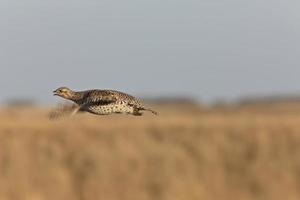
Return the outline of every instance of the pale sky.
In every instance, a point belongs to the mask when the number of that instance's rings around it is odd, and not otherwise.
[[[56,101],[51,92],[60,85],[79,90],[97,88],[121,90],[139,96],[193,95],[203,102],[222,98],[228,100],[237,98],[241,96],[279,94],[300,94],[300,0],[294,0],[146,0],[42,0],[1,0],[0,5],[0,101],[20,97],[32,98],[42,102]]]

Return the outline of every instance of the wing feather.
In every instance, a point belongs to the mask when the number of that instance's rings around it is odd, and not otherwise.
[[[119,99],[117,97],[113,92],[105,90],[92,90],[94,91],[89,91],[87,94],[87,96],[85,104],[94,105],[106,105],[114,103],[117,103],[115,102]]]

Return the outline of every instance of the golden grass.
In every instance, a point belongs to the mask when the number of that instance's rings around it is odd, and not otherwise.
[[[171,107],[159,108],[160,116],[156,117],[149,114],[144,117],[138,117],[122,115],[102,116],[83,114],[59,121],[49,121],[47,117],[47,109],[37,108],[25,108],[20,110],[16,108],[0,108],[0,200],[93,200],[97,199],[110,200],[154,200],[245,199],[300,199],[300,112],[293,111],[293,107],[283,107],[279,109],[268,108],[267,110],[250,108],[226,109],[201,109],[194,107]]]

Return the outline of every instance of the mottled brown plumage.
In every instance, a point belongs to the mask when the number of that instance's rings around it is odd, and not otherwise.
[[[150,111],[154,114],[158,113],[143,106],[140,100],[128,94],[121,92],[113,90],[98,90],[98,89],[82,91],[77,92],[70,89],[66,87],[60,87],[54,91],[54,95],[60,96],[61,97],[72,101],[79,106],[73,110],[72,115],[79,111],[84,111],[95,114],[100,115],[106,115],[114,113],[124,113],[131,114],[137,116],[141,116],[143,111]]]

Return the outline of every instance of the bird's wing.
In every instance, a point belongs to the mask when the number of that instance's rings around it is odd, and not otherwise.
[[[106,105],[114,103],[118,100],[117,96],[114,92],[105,90],[92,90],[94,91],[89,91],[87,94],[86,100],[84,104],[87,105]]]
[[[62,104],[58,104],[54,109],[53,107],[49,113],[49,119],[52,120],[56,120],[69,116],[73,115],[73,113],[78,111],[80,107],[79,106],[75,104],[64,103]]]

